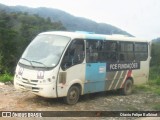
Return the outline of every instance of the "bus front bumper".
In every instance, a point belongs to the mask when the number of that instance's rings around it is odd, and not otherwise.
[[[56,86],[55,88],[53,83],[47,84],[45,84],[41,85],[43,84],[38,84],[24,83],[22,81],[15,79],[14,80],[14,85],[15,89],[20,90],[30,91],[35,94],[39,96],[45,97],[48,98],[55,98],[57,97],[56,92]]]

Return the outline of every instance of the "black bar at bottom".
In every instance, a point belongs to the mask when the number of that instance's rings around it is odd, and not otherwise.
[[[160,111],[0,111],[0,117],[160,117]]]

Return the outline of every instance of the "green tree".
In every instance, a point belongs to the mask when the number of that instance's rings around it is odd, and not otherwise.
[[[152,56],[151,62],[151,66],[160,66],[160,42],[154,42],[156,43],[152,43],[151,58]]]
[[[0,65],[2,70],[5,71],[13,71],[14,68],[13,67],[15,64],[14,63],[16,52],[16,45],[15,47],[16,42],[17,42],[15,38],[16,38],[17,31],[16,33],[16,31],[12,29],[13,24],[12,19],[12,17],[4,12],[5,11],[1,11],[0,14],[1,14],[0,21],[0,44],[1,42],[0,46],[1,60],[1,65]]]
[[[45,31],[56,30],[65,30],[65,27],[60,23],[62,22],[51,22],[50,18],[45,19],[40,17],[37,15],[30,15],[27,13],[20,13],[22,12],[17,13],[11,12],[13,13],[8,13],[4,11],[0,11],[0,73],[1,71],[5,72],[14,73],[14,70],[19,58],[21,58],[20,57],[24,50],[34,37],[41,32]]]

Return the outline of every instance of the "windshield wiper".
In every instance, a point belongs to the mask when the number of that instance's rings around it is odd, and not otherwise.
[[[44,63],[36,61],[30,61],[36,63],[41,64],[45,67],[48,68]]]
[[[27,61],[31,64],[32,67],[34,67],[31,61],[25,58],[20,58]]]
[[[29,62],[33,68],[35,67],[32,63],[32,62],[36,63],[41,64],[46,68],[48,68],[44,63],[36,61],[31,61],[25,58],[20,58],[22,59]]]

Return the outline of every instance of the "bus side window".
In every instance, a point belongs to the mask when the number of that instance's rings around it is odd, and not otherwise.
[[[119,60],[122,61],[134,61],[135,60],[134,51],[134,46],[133,42],[120,42],[119,45]]]
[[[104,60],[103,61],[109,62],[107,61],[112,62],[117,61],[117,42],[113,41],[104,41],[103,43],[103,47],[102,51],[104,54]]]
[[[146,43],[135,43],[135,60],[140,61],[145,61],[148,57],[148,44]]]
[[[87,41],[87,45],[86,49],[87,51],[86,60],[87,62],[92,63],[101,62],[116,61],[118,60],[117,53],[118,48],[117,47],[117,42],[113,41],[109,41],[97,40],[89,40]]]
[[[113,42],[110,41],[108,42],[109,44],[108,54],[110,55],[109,61],[116,61],[117,59],[117,42]]]
[[[95,40],[87,40],[87,44],[86,51],[87,51],[86,56],[86,61],[89,63],[94,63],[99,62],[98,57],[99,55],[98,50],[100,45],[98,44],[100,44],[99,41]]]
[[[76,39],[78,40],[73,40],[69,46],[64,56],[62,61],[61,68],[64,70],[74,65],[82,63],[84,59],[84,41],[80,39]]]

